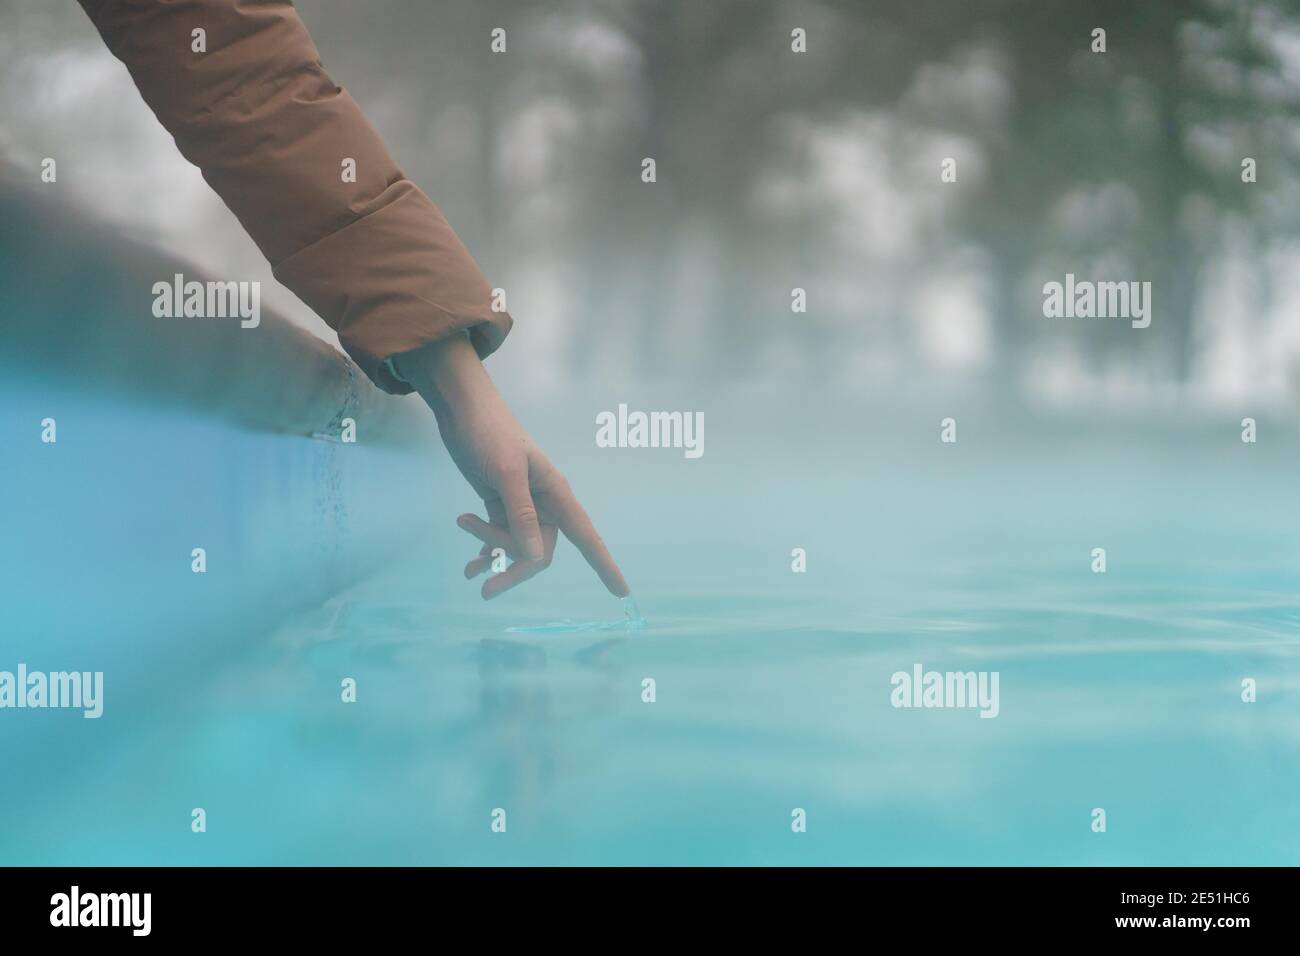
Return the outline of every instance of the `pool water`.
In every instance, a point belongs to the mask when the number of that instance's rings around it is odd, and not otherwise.
[[[20,608],[0,669],[24,652],[31,666],[104,666],[106,715],[0,713],[12,744],[0,808],[0,858],[10,864],[1294,864],[1300,861],[1300,512],[1293,506],[1300,442],[1290,425],[1261,422],[1259,444],[1242,444],[1236,418],[1139,421],[1107,415],[1016,423],[975,403],[963,407],[957,444],[939,442],[940,405],[771,396],[701,400],[710,428],[706,455],[687,461],[678,450],[595,449],[591,421],[602,404],[576,393],[532,408],[526,421],[568,473],[630,580],[645,624],[633,627],[568,545],[545,575],[486,605],[459,571],[477,547],[453,522],[474,501],[436,451],[377,458],[332,486],[358,543],[376,523],[389,528],[384,558],[324,582],[320,554],[292,554],[289,517],[259,519],[244,554],[283,552],[284,567],[216,584],[237,607],[217,630],[198,626],[211,609],[193,596],[194,627],[150,623],[150,608],[193,580],[142,582],[163,527],[118,544],[90,581],[66,580],[60,600],[76,604],[78,587],[120,587],[137,626],[105,632],[8,591],[7,606]],[[891,706],[891,674],[924,669],[999,673],[999,713]],[[224,514],[262,507],[280,444],[269,459],[230,460],[222,489],[245,483]],[[285,505],[320,492],[319,443],[273,435],[298,450]],[[87,518],[58,527],[64,549],[102,549],[114,526]],[[102,480],[132,471],[130,443],[87,450]],[[30,461],[10,492],[42,501]],[[367,489],[392,466],[396,488],[381,506]],[[259,580],[287,605],[273,616],[249,589]],[[82,630],[43,646],[41,630],[51,619]],[[191,832],[191,810],[205,809],[207,832]],[[792,571],[792,549],[805,549],[806,572]],[[202,654],[158,649],[208,641]],[[183,453],[155,447],[151,467]],[[1106,548],[1106,573],[1092,571],[1097,547]],[[1257,700],[1242,701],[1245,678],[1256,681]],[[356,702],[343,702],[344,679],[355,680]],[[1106,832],[1094,832],[1094,809],[1105,809]],[[131,497],[119,483],[106,504]]]

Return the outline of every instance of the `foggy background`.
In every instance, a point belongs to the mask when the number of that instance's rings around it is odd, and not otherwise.
[[[407,174],[440,205],[494,285],[504,287],[517,326],[490,368],[515,389],[541,394],[564,382],[631,380],[892,388],[943,380],[1034,407],[1103,403],[1132,407],[1295,406],[1300,387],[1300,14],[1292,1],[1089,2],[912,0],[902,3],[741,0],[300,0],[297,6],[333,79],[354,95]],[[335,343],[334,333],[274,280],[251,240],[170,141],[74,0],[0,0],[0,161],[34,190],[55,188],[90,214],[224,278],[262,279],[265,302]],[[1041,286],[1070,272],[1080,279],[1151,281],[1155,318],[1145,331],[1115,319],[1044,319]],[[39,183],[40,160],[57,158],[58,186]],[[1090,53],[1092,28],[1107,29],[1107,53]],[[507,30],[507,53],[489,52],[492,28]],[[807,290],[808,313],[791,313],[793,287]],[[957,183],[939,181],[944,157],[957,159]],[[808,53],[790,52],[793,28],[806,29]],[[658,182],[641,183],[642,158],[656,159]],[[1255,158],[1258,182],[1242,184],[1240,162]]]

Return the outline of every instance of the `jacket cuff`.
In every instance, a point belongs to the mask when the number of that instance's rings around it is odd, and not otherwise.
[[[437,207],[410,180],[401,179],[387,187],[375,210],[275,264],[273,274],[337,331],[341,345],[378,388],[393,394],[409,394],[413,387],[399,379],[385,363],[391,356],[413,351],[456,332],[466,330],[480,358],[485,358],[501,345],[514,322],[507,312],[493,312],[489,284]]]

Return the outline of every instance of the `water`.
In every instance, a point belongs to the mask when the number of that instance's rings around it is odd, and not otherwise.
[[[590,447],[588,408],[575,404],[534,414],[541,440],[564,465],[633,585],[646,626],[630,623],[566,544],[546,575],[487,605],[459,570],[479,545],[454,529],[454,516],[473,504],[444,473],[430,486],[410,548],[270,625],[215,644],[205,655],[149,671],[147,624],[99,649],[109,680],[103,720],[58,713],[22,714],[25,746],[9,751],[10,786],[0,800],[0,860],[25,863],[574,864],[1294,864],[1300,861],[1299,512],[1293,507],[1298,440],[1280,423],[1255,447],[1241,444],[1232,416],[1202,425],[1062,422],[1017,428],[969,407],[957,446],[940,446],[936,409],[855,417],[843,408],[801,431],[785,419],[812,421],[810,409],[711,402],[709,453],[694,462],[663,452],[603,452]],[[891,707],[890,675],[921,663],[926,669],[999,672],[1000,714]],[[346,482],[338,484],[355,536],[368,517]],[[114,693],[114,672],[130,669],[148,689]],[[1107,548],[1107,573],[1091,573],[1093,547]],[[207,811],[207,833],[190,832],[192,808]],[[794,547],[807,550],[807,573],[790,571]],[[1258,681],[1258,702],[1241,701],[1242,679]],[[129,550],[139,565],[153,538],[143,534]],[[1106,809],[1107,832],[1091,832],[1092,809]],[[170,624],[166,640],[183,645],[195,636]],[[343,679],[356,680],[356,703],[341,701]],[[791,832],[794,809],[806,811],[807,833]],[[506,833],[491,831],[494,809],[506,810]],[[29,607],[24,627],[38,627],[42,611]],[[71,525],[62,540],[85,541]]]
[[[622,599],[623,617],[609,621],[572,621],[568,620],[539,625],[507,627],[506,633],[533,634],[584,633],[603,631],[620,631],[628,633],[645,628],[647,623],[633,597],[629,596]]]

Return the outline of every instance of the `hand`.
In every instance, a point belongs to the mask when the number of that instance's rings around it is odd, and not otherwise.
[[[435,414],[444,444],[461,473],[485,502],[488,521],[472,514],[461,515],[457,525],[483,542],[479,555],[465,566],[465,577],[473,579],[491,567],[493,549],[501,548],[514,562],[504,572],[489,577],[480,591],[484,599],[491,599],[549,567],[560,531],[575,545],[611,593],[622,598],[630,593],[622,574],[565,479],[530,438],[499,394],[465,334],[458,334],[396,359],[397,372],[415,387]]]

